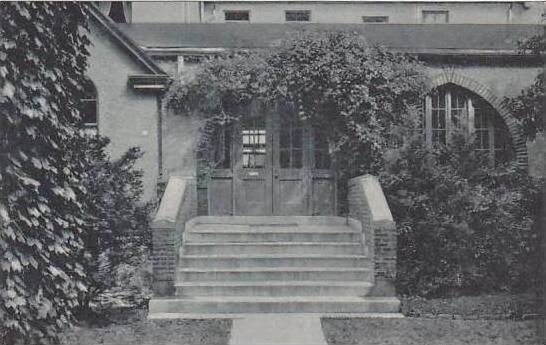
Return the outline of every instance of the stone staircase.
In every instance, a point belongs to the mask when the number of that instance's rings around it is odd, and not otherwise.
[[[191,219],[186,225],[175,281],[175,296],[153,299],[150,303],[150,318],[173,317],[190,314],[277,313],[318,313],[325,314],[348,313],[397,313],[399,309],[399,300],[392,297],[369,297],[374,284],[372,262],[366,253],[359,222],[338,217],[215,217],[208,216]]]

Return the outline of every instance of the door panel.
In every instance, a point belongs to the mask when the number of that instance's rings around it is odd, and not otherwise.
[[[327,142],[319,135],[317,140],[310,125],[296,121],[290,111],[280,107],[269,113],[255,111],[250,117],[246,117],[232,127],[230,138],[221,148],[219,157],[229,157],[229,164],[222,165],[222,169],[215,169],[210,176],[208,187],[208,199],[209,215],[334,215],[336,210],[336,191],[335,176],[332,169]],[[231,153],[225,151],[226,146],[231,148]]]
[[[270,125],[267,117],[262,115],[244,119],[241,121],[237,135],[234,139],[237,155],[236,163],[234,169],[235,174],[234,187],[234,214],[239,215],[272,215],[272,198],[271,149],[272,139],[270,131]]]
[[[308,152],[309,143],[308,132],[303,124],[294,120],[293,116],[287,112],[277,113],[277,118],[275,118],[273,154],[273,206],[274,214],[279,215],[306,215],[309,213],[310,186],[310,172]]]

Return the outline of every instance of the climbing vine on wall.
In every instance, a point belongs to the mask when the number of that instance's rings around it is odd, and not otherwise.
[[[196,73],[189,75],[182,75],[171,84],[165,99],[166,105],[180,113],[197,113],[207,119],[201,146],[210,149],[216,138],[213,128],[234,122],[249,112],[240,110],[254,101],[266,106],[276,103],[291,104],[295,110],[293,115],[300,120],[307,120],[315,127],[323,130],[330,143],[331,151],[343,172],[373,172],[384,149],[397,140],[399,129],[411,127],[409,123],[414,123],[425,88],[425,80],[422,65],[416,59],[405,54],[392,52],[383,47],[368,44],[364,38],[353,32],[330,32],[298,33],[282,41],[279,47],[259,51],[229,52],[204,62]]]

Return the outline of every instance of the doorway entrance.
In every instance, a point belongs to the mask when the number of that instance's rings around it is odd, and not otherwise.
[[[213,169],[208,182],[208,214],[213,215],[335,215],[335,176],[331,166],[327,142],[307,124],[295,120],[289,109],[278,107],[275,111],[258,113],[242,119],[218,138],[223,143],[218,150],[225,155],[225,160],[231,162]]]

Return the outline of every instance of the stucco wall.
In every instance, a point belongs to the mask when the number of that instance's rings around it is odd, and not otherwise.
[[[162,143],[163,153],[162,157],[163,165],[163,173],[166,179],[169,175],[186,176],[196,176],[196,159],[197,148],[200,138],[200,127],[204,121],[197,116],[192,116],[185,114],[176,114],[170,111],[164,111],[162,119]]]
[[[167,2],[163,1],[144,2],[140,2],[132,2],[132,23],[196,23],[200,21],[199,12],[199,2],[183,1],[171,1]]]
[[[449,10],[449,23],[466,23],[499,24],[503,23],[522,24],[539,24],[540,15],[544,7],[544,3],[530,4],[528,10],[517,4],[513,5],[510,16],[509,11],[510,3],[423,3],[379,2],[317,2],[311,1],[307,2],[299,1],[290,2],[286,1],[280,2],[253,2],[231,1],[227,2],[209,2],[204,6],[203,22],[224,22],[224,10],[250,10],[250,23],[285,23],[284,10],[311,10],[311,22],[320,23],[362,23],[362,16],[388,16],[390,23],[406,24],[421,23],[423,10]]]
[[[111,38],[108,34],[91,24],[90,39],[92,43],[90,49],[89,66],[87,75],[94,83],[98,91],[98,129],[100,134],[108,137],[112,140],[108,148],[113,158],[118,158],[130,147],[138,146],[144,151],[144,155],[137,163],[137,167],[144,171],[144,198],[149,199],[155,196],[156,185],[158,174],[158,148],[157,99],[155,94],[135,91],[128,86],[128,76],[132,74],[142,74],[148,72],[115,42]]]

